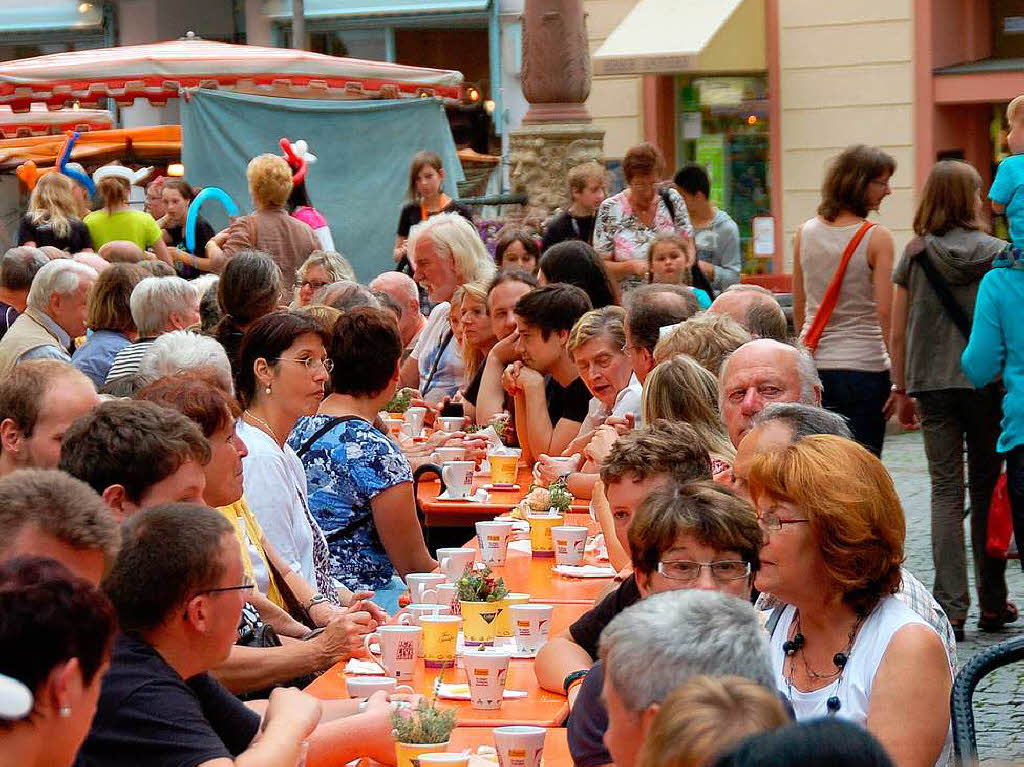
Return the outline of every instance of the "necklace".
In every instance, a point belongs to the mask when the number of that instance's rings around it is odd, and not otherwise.
[[[785,658],[790,659],[790,673],[785,675],[790,701],[793,696],[793,668],[796,654],[800,655],[806,675],[811,679],[818,680],[835,678],[835,686],[826,702],[828,715],[833,716],[839,711],[842,705],[837,694],[847,666],[858,631],[866,616],[865,614],[859,614],[855,623],[848,634],[848,639],[844,650],[836,653],[832,660],[836,671],[818,672],[810,667],[804,650],[806,642],[802,629],[799,610],[797,610],[794,618],[796,629],[793,639],[785,641],[782,648]]]
[[[264,430],[273,438],[276,443],[281,444],[274,430],[267,421],[254,414],[249,410],[245,410],[243,413],[243,418],[247,418],[257,426],[262,428]]]

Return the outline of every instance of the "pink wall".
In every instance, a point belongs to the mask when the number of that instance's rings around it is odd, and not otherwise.
[[[930,68],[937,68],[977,60],[991,55],[992,45],[991,11],[990,0],[926,0],[933,20],[933,26],[930,38]]]
[[[931,157],[933,161],[939,152],[958,149],[963,151],[965,160],[972,164],[981,174],[986,190],[991,181],[992,151],[991,140],[989,136],[989,122],[991,118],[991,106],[987,104],[961,104],[950,106],[936,106],[934,116],[935,131]]]

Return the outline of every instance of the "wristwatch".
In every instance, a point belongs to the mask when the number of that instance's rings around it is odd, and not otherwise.
[[[324,595],[317,593],[307,601],[304,605],[304,609],[308,611],[314,606],[318,604],[324,603],[330,601]]]
[[[563,682],[563,688],[567,696],[568,696],[570,689],[575,682],[582,679],[587,676],[588,670],[584,669],[571,672],[565,678]]]
[[[905,395],[907,392],[905,386],[899,386],[896,384],[891,384],[891,392],[900,394]]]

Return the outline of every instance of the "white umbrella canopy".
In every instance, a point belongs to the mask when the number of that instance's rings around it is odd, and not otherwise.
[[[462,96],[463,75],[457,71],[405,66],[384,62],[337,57],[300,50],[231,44],[203,40],[190,35],[183,39],[153,44],[73,51],[0,63],[0,103],[18,113],[28,111],[32,103],[44,103],[53,109],[77,102],[81,106],[99,105],[110,97],[123,106],[131,105],[138,97],[160,106],[189,88],[220,88],[261,95],[317,99],[345,99],[431,97],[458,99]]]
[[[8,106],[0,106],[0,139],[61,134],[68,129],[80,132],[111,129],[114,124],[113,114],[106,109],[69,109],[49,110],[45,104],[34,104],[27,112],[16,113]]]

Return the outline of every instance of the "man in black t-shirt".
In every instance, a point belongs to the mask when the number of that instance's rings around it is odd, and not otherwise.
[[[506,367],[503,380],[506,391],[515,398],[515,421],[518,438],[524,453],[536,457],[542,454],[559,455],[576,435],[588,412],[591,394],[582,380],[566,347],[570,332],[576,321],[592,308],[588,295],[578,287],[562,283],[556,283],[532,290],[517,301],[515,309],[517,332],[515,349],[521,358]]]
[[[103,584],[117,612],[121,630],[102,686],[93,723],[76,761],[77,767],[112,767],[144,764],[148,767],[198,767],[245,754],[290,765],[298,760],[302,741],[312,733],[320,717],[320,703],[296,691],[283,690],[271,698],[260,740],[252,743],[261,726],[261,716],[234,697],[207,672],[226,658],[235,640],[242,606],[253,585],[245,580],[240,551],[232,526],[217,511],[194,504],[166,504],[138,512],[122,526],[122,547]]]

